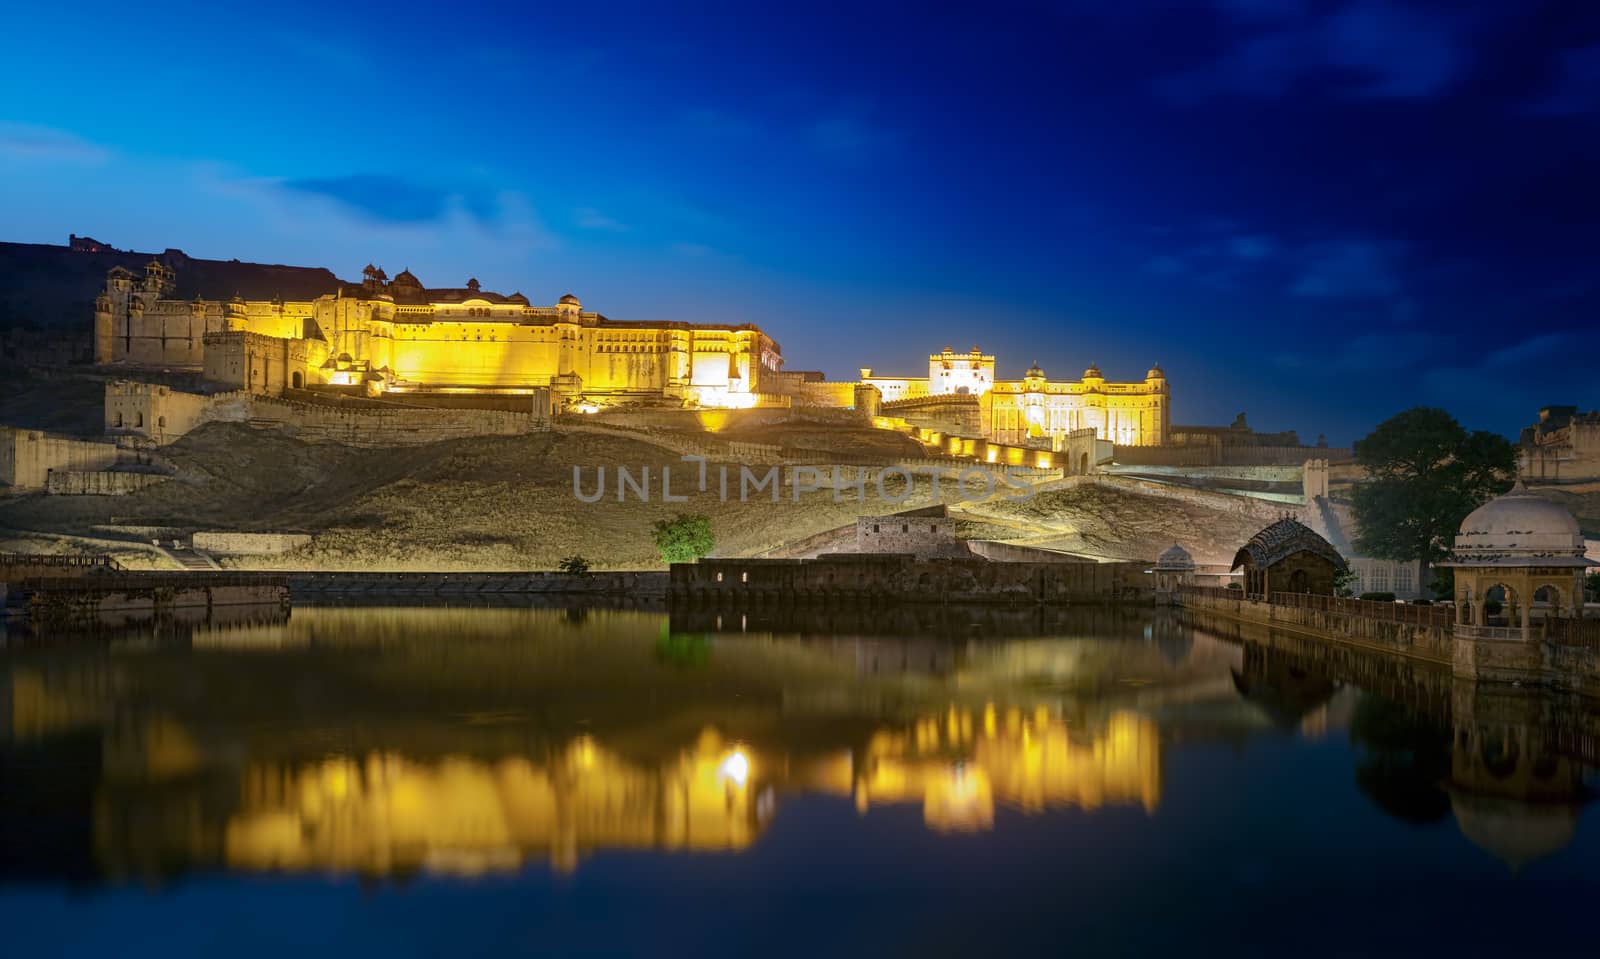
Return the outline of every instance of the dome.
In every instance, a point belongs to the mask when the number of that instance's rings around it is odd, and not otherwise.
[[[1045,379],[1045,374],[1041,367],[1035,361],[1025,373],[1025,378],[1036,379]]]
[[[1154,364],[1147,373],[1147,380],[1164,379],[1164,372],[1158,364]]]
[[[1083,375],[1083,379],[1099,379],[1103,378],[1103,374],[1095,363],[1091,362],[1090,366],[1086,369]]]
[[[558,304],[569,304],[573,306],[580,306],[580,300],[575,295],[568,293],[559,298]]]
[[[1175,543],[1161,554],[1157,563],[1157,570],[1193,570],[1195,566],[1191,554],[1180,545]]]
[[[1452,788],[1450,792],[1452,809],[1459,829],[1467,839],[1507,865],[1514,872],[1529,863],[1552,855],[1573,843],[1580,811],[1575,806],[1562,803],[1533,803],[1474,794]]]
[[[1462,523],[1455,541],[1453,564],[1476,565],[1584,566],[1585,542],[1577,522],[1568,510],[1527,490],[1519,479],[1511,491],[1488,502],[1472,512]]]

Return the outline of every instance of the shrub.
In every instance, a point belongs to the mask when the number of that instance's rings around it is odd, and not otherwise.
[[[657,520],[653,526],[654,540],[663,562],[670,564],[693,562],[711,552],[716,544],[708,516],[693,514],[680,514],[670,520]]]
[[[1367,592],[1361,594],[1359,598],[1363,600],[1379,602],[1393,602],[1396,598],[1394,592]]]
[[[1359,581],[1359,576],[1354,570],[1347,567],[1334,575],[1334,591],[1336,596],[1343,597],[1350,597],[1355,595],[1355,588]]]
[[[1226,584],[1225,588],[1232,590],[1238,590],[1242,591],[1242,584],[1235,582],[1231,582]]]
[[[586,575],[590,572],[591,564],[587,559],[579,555],[574,555],[563,558],[558,565],[558,570],[562,573],[581,576]]]

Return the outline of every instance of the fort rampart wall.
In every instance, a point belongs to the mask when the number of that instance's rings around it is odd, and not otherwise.
[[[200,531],[193,534],[192,545],[196,549],[214,553],[233,555],[271,555],[289,552],[309,544],[313,538],[309,534],[211,531]]]
[[[54,495],[98,495],[113,496],[128,495],[168,480],[169,476],[157,473],[109,470],[91,471],[53,469],[49,472],[45,489],[47,493]]]
[[[52,470],[92,471],[106,469],[119,462],[120,454],[116,443],[72,438],[35,430],[0,427],[0,483],[24,490],[45,488]]]

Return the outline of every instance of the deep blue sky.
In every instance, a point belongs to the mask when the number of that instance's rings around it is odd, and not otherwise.
[[[0,17],[0,239],[63,243],[69,230],[128,248],[329,267],[351,278],[369,261],[446,286],[476,275],[486,287],[550,302],[568,290],[612,318],[755,321],[781,341],[789,368],[923,372],[928,351],[982,345],[1014,377],[1036,358],[1050,373],[1074,378],[1092,360],[1111,377],[1138,377],[1157,360],[1170,374],[1177,422],[1220,423],[1247,409],[1253,425],[1348,441],[1410,404],[1444,405],[1470,425],[1512,432],[1545,403],[1600,403],[1600,4],[1366,0],[1177,0],[969,6],[959,14],[860,4],[829,9],[745,3],[687,13],[686,5],[396,3],[360,7],[296,3],[8,4]]]

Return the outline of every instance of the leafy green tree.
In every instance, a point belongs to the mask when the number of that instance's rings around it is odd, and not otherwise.
[[[1600,572],[1591,572],[1587,574],[1585,581],[1585,593],[1589,602],[1600,602]]]
[[[1445,557],[1462,520],[1482,502],[1509,489],[1516,466],[1515,450],[1508,439],[1486,431],[1467,431],[1444,410],[1420,407],[1400,413],[1379,425],[1373,433],[1355,444],[1356,461],[1366,470],[1367,479],[1352,491],[1354,514],[1361,531],[1355,545],[1365,556],[1402,561],[1422,560],[1430,565]]]
[[[708,516],[696,514],[679,514],[671,520],[658,520],[653,525],[654,540],[663,562],[670,564],[692,562],[710,553],[716,543]]]
[[[571,555],[560,560],[558,567],[559,571],[563,573],[581,576],[587,575],[590,571],[591,565],[589,561],[580,555]]]
[[[1353,569],[1347,567],[1335,573],[1334,580],[1334,587],[1335,595],[1341,597],[1354,597],[1355,588],[1359,581],[1359,574]]]

